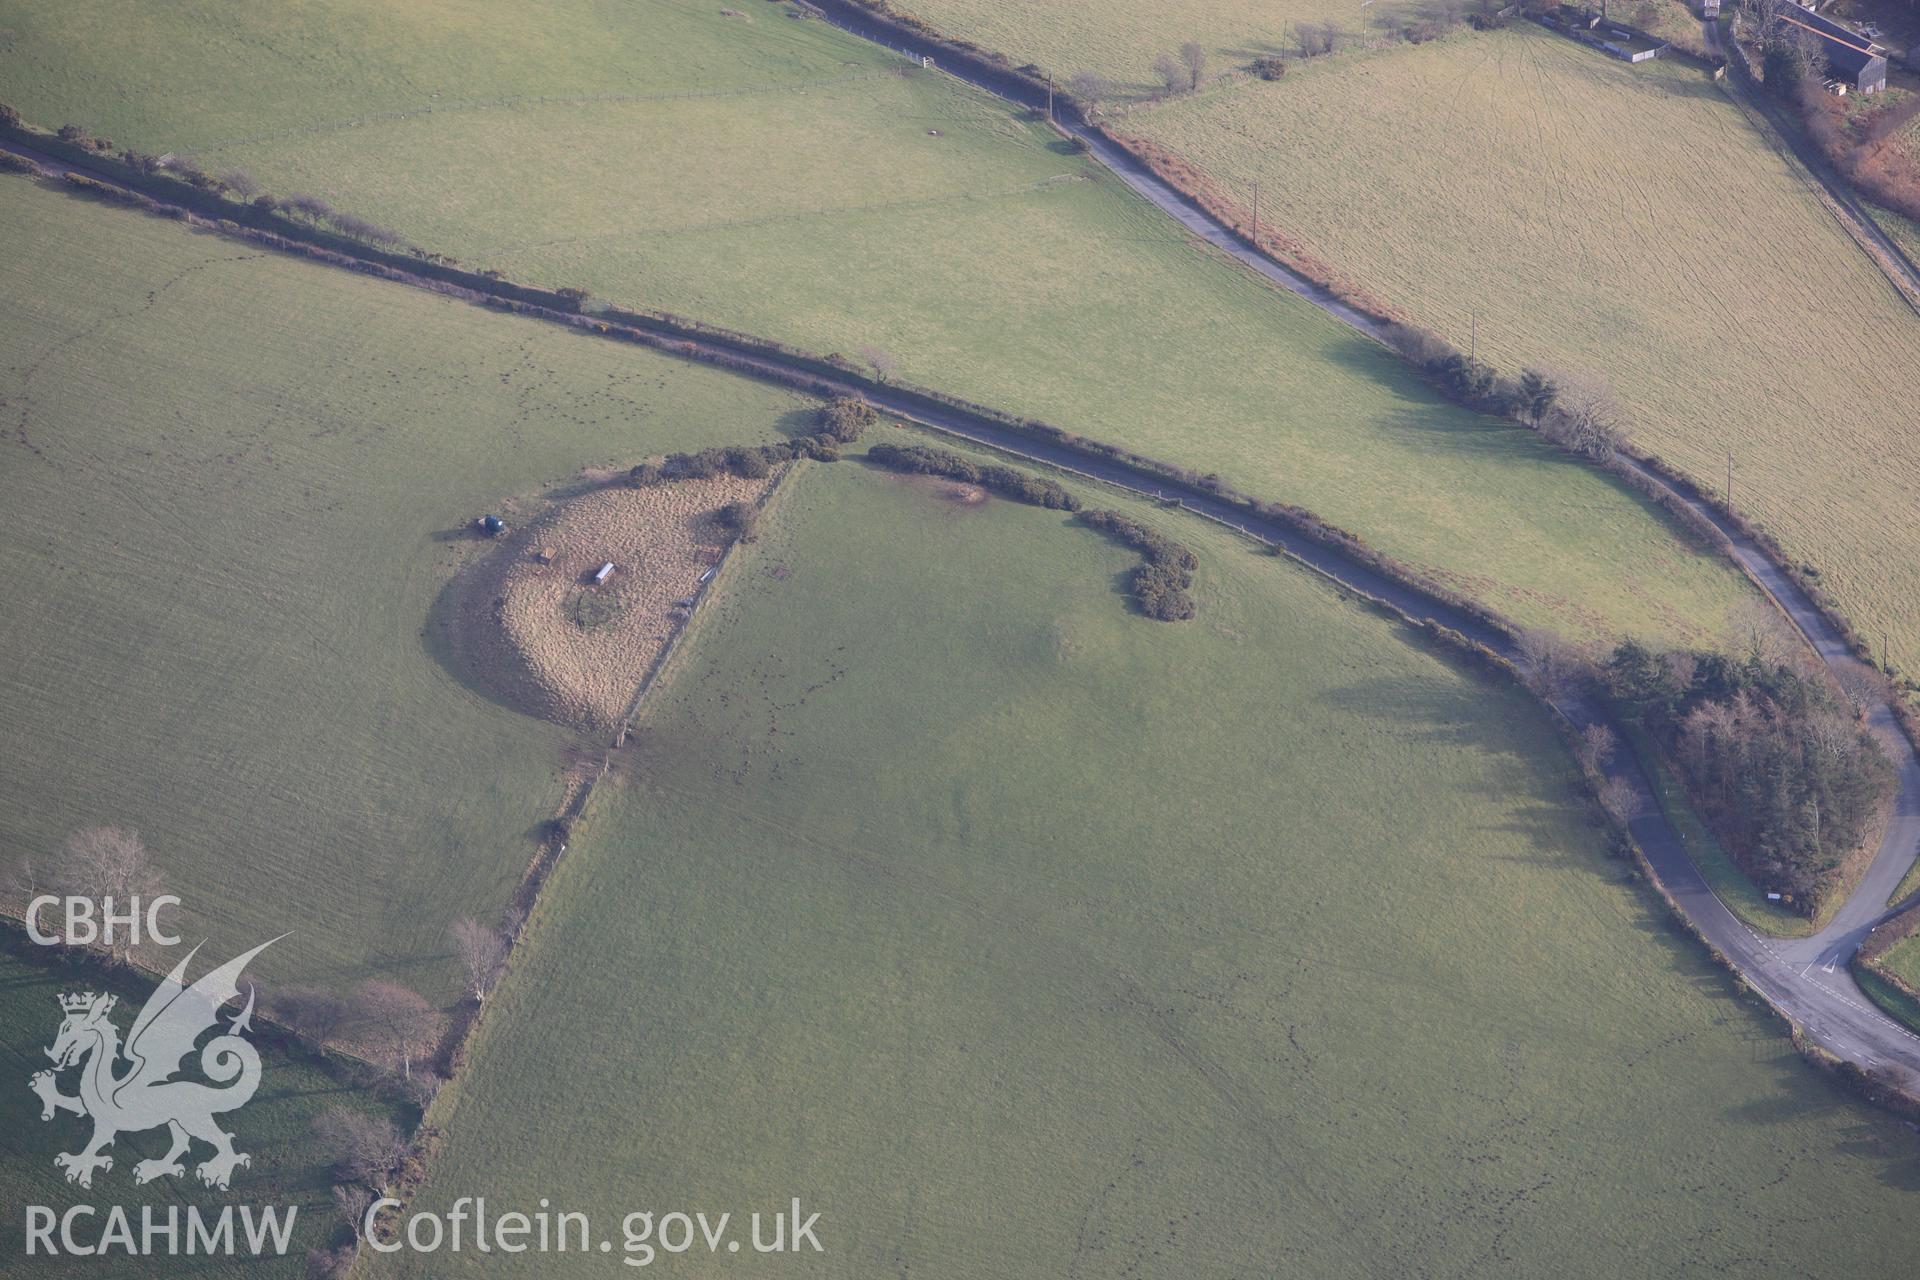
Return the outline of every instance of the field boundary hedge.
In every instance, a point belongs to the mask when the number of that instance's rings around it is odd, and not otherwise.
[[[579,297],[488,278],[439,264],[420,272],[382,260],[393,256],[359,246],[347,252],[221,218],[208,219],[134,191],[127,203],[301,256],[682,356],[821,396],[860,396],[908,420],[1176,505],[1256,538],[1339,586],[1393,613],[1436,643],[1472,660],[1502,669],[1528,687],[1511,655],[1518,652],[1516,629],[1498,613],[1368,545],[1362,539],[1293,504],[1260,501],[1222,480],[1018,416],[923,388],[871,379],[842,361],[664,313],[608,308],[597,318],[579,314]],[[1400,591],[1461,619],[1462,629],[1416,613],[1259,532],[1260,523],[1288,533]],[[1614,826],[1679,923],[1741,981],[1738,968],[1680,908],[1639,845],[1616,819]],[[1789,1015],[1768,1000],[1811,1062],[1822,1064],[1833,1058],[1806,1041]],[[1540,697],[1574,747],[1580,726],[1569,712]],[[985,440],[962,429],[968,423],[984,429]],[[1588,779],[1598,805],[1597,782]]]
[[[1390,307],[1287,241],[1279,227],[1265,227],[1256,241],[1239,207],[1213,190],[1201,169],[1158,144],[1113,130],[1094,120],[1072,93],[1055,86],[1051,93],[1055,118],[1096,135],[1128,155],[1245,246],[1334,297],[1383,328],[1401,323],[1401,317]],[[1748,539],[1809,598],[1861,660],[1893,676],[1898,673],[1878,662],[1838,603],[1789,556],[1771,532],[1701,486],[1699,482],[1651,452],[1628,446],[1624,458],[1572,455],[1612,475],[1669,513],[1683,527],[1723,553],[1731,551],[1729,536],[1673,490],[1679,489],[1708,507]],[[1017,69],[1009,56],[944,36],[924,20],[894,10],[888,0],[804,0],[852,33],[894,48],[893,39],[919,41],[948,51],[952,63],[965,69],[972,83],[1036,111],[1048,101],[1049,87],[1031,63]],[[1841,220],[1856,240],[1862,231],[1881,241],[1889,240],[1853,200],[1804,159],[1803,150],[1761,103],[1761,111],[1818,184],[1847,212],[1867,223],[1859,232],[1842,216]],[[1710,72],[1723,65],[1742,86],[1754,83],[1742,55],[1714,60],[1688,56],[1685,60]],[[1896,696],[1890,703],[1909,738],[1920,743],[1920,712],[1907,698]],[[1482,412],[1488,407],[1457,395],[1416,363],[1426,382],[1447,398]],[[1895,247],[1896,261],[1920,278],[1911,260]],[[1730,91],[1737,105],[1745,105],[1743,93]],[[1071,139],[1074,131],[1057,123],[1054,127]]]

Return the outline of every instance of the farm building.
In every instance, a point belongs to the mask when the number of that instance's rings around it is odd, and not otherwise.
[[[1669,47],[1663,40],[1638,28],[1610,20],[1601,11],[1562,2],[1549,10],[1533,15],[1534,20],[1578,42],[1629,62],[1638,63],[1662,56]]]
[[[1700,11],[1701,17],[1706,20],[1712,20],[1718,18],[1720,11],[1720,0],[1701,0]]]
[[[1810,10],[1791,8],[1780,14],[1780,21],[1811,34],[1817,39],[1831,77],[1851,91],[1868,94],[1885,89],[1888,69],[1885,53],[1876,47],[1867,36]]]
[[[613,562],[609,561],[602,564],[593,574],[591,580],[594,585],[604,585],[614,572],[615,566]]]

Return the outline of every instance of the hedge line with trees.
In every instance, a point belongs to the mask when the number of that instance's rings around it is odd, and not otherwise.
[[[766,478],[776,465],[802,458],[832,462],[840,457],[838,442],[826,434],[815,434],[790,441],[754,446],[712,447],[695,452],[670,454],[660,460],[640,463],[629,469],[627,480],[634,488],[728,475],[749,479]]]
[[[1821,675],[1800,672],[1761,642],[1742,655],[1684,651],[1657,653],[1630,639],[1617,646],[1602,669],[1606,687],[1626,717],[1643,725],[1675,764],[1695,807],[1735,861],[1763,890],[1782,893],[1791,909],[1811,918],[1838,882],[1842,861],[1865,840],[1876,810],[1895,792],[1896,772],[1865,729],[1857,710],[1842,703]]]
[[[881,443],[870,447],[866,456],[876,464],[898,472],[935,475],[981,486],[1011,500],[1055,510],[1079,511],[1079,501],[1062,486],[1051,480],[998,464],[977,464],[958,454],[932,447]]]
[[[235,222],[231,214],[248,209],[164,175],[159,183],[128,170],[129,181],[156,189],[154,195],[123,192],[75,174],[71,184],[172,219],[198,219],[230,236],[356,271],[571,326],[825,396],[845,395],[847,379],[859,376],[848,361],[670,313],[607,307],[597,320],[582,316],[557,292],[508,280],[495,271],[472,272],[444,255],[415,249],[404,255],[281,222],[286,231]],[[1269,520],[1426,594],[1477,621],[1505,630],[1508,623],[1485,605],[1367,544],[1363,539],[1292,503],[1264,501],[1239,492],[1221,478],[932,389],[896,384],[887,393],[910,402],[962,413],[1005,430],[1197,490]],[[1628,444],[1619,455],[1598,464],[1666,509],[1708,546],[1725,553],[1728,537],[1683,498],[1710,506],[1720,519],[1754,542],[1811,598],[1863,662],[1875,658],[1811,568],[1790,558],[1771,533],[1658,457],[1641,453]],[[76,149],[1,113],[0,128],[53,153]],[[1891,705],[1910,735],[1920,739],[1920,716],[1904,698]],[[1349,303],[1368,311],[1368,304],[1343,291]],[[1139,155],[1137,140],[1115,140]],[[103,155],[93,163],[119,163]]]

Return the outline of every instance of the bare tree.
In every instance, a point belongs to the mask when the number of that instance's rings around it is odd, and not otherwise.
[[[1767,602],[1759,599],[1749,599],[1737,608],[1732,617],[1730,647],[1735,654],[1764,668],[1771,669],[1784,664],[1798,647],[1794,633],[1777,609]]]
[[[1628,434],[1627,417],[1612,389],[1604,380],[1589,374],[1561,374],[1556,377],[1558,393],[1553,406],[1541,423],[1542,433],[1562,446],[1582,455],[1595,458],[1610,458],[1626,441]]]
[[[1630,820],[1636,807],[1636,796],[1633,786],[1623,776],[1614,776],[1607,779],[1601,786],[1598,793],[1601,805],[1618,820],[1624,823]]]
[[[1858,725],[1837,714],[1815,714],[1808,719],[1805,741],[1809,750],[1820,756],[1828,764],[1848,759],[1859,749],[1860,730]]]
[[[450,931],[467,977],[467,991],[477,1001],[484,1002],[498,977],[506,956],[506,944],[499,933],[480,924],[471,918],[463,918],[455,922]]]
[[[404,1078],[411,1079],[414,1060],[432,1040],[438,1019],[428,1002],[406,987],[385,980],[369,979],[355,989],[352,1005],[352,1021],[357,1031],[373,1041],[377,1051],[390,1062],[398,1062]]]
[[[1585,766],[1596,771],[1602,770],[1613,755],[1616,748],[1616,740],[1612,730],[1603,724],[1591,723],[1582,730],[1580,741],[1580,758]]]
[[[1300,55],[1303,59],[1334,52],[1342,33],[1336,22],[1329,21],[1321,24],[1309,23],[1303,24],[1298,30],[1297,37]]]
[[[52,880],[62,893],[95,900],[104,912],[106,899],[111,899],[116,909],[123,910],[134,897],[149,897],[158,892],[159,875],[149,863],[146,848],[137,833],[123,828],[95,827],[78,830],[66,838]],[[112,943],[99,943],[115,960],[124,960],[131,949],[131,931],[116,931]]]
[[[270,998],[269,1005],[275,1018],[301,1037],[317,1047],[324,1047],[341,1029],[347,1020],[349,1011],[346,1001],[334,992],[318,987],[296,986],[277,992]]]
[[[882,347],[863,345],[857,348],[862,359],[872,368],[877,378],[884,382],[897,367],[897,359]]]
[[[314,1118],[311,1129],[322,1150],[331,1162],[336,1176],[376,1190],[384,1187],[405,1151],[405,1143],[392,1121],[344,1106],[335,1105]]]
[[[1871,702],[1890,700],[1894,695],[1892,684],[1882,673],[1863,664],[1847,663],[1834,672],[1836,680],[1855,717],[1863,716]]]
[[[1535,691],[1550,698],[1561,697],[1577,689],[1593,670],[1592,655],[1587,649],[1547,629],[1533,628],[1522,631],[1517,640],[1522,676]]]
[[[258,194],[261,189],[256,179],[245,169],[236,169],[220,175],[219,181],[241,199],[249,199]]]
[[[1090,71],[1082,71],[1072,76],[1066,84],[1074,98],[1089,110],[1095,110],[1114,95],[1113,83],[1106,76]]]
[[[365,1214],[374,1201],[374,1195],[364,1182],[356,1181],[349,1184],[335,1184],[331,1190],[332,1200],[341,1219],[352,1231],[356,1239],[362,1237]]]
[[[44,865],[30,854],[18,859],[9,872],[5,888],[9,897],[17,900],[22,909],[41,893],[46,875]]]
[[[1189,90],[1197,90],[1201,81],[1206,63],[1206,53],[1199,44],[1190,41],[1180,45],[1179,54],[1187,73]]]
[[[1169,54],[1161,54],[1154,61],[1152,69],[1161,82],[1165,92],[1170,95],[1179,93],[1187,81],[1187,73],[1185,67]]]

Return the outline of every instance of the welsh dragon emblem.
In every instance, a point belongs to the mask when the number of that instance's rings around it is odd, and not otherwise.
[[[136,1183],[185,1174],[184,1157],[196,1139],[215,1148],[195,1173],[208,1186],[226,1190],[235,1167],[250,1165],[250,1157],[233,1149],[233,1136],[216,1124],[215,1115],[240,1108],[253,1097],[262,1075],[258,1053],[242,1034],[249,1030],[255,995],[249,986],[245,1008],[199,1052],[200,1071],[215,1085],[174,1078],[202,1035],[216,1027],[219,1008],[239,996],[238,975],[271,941],[242,954],[187,986],[183,980],[197,945],[155,989],[136,1018],[124,1043],[108,1016],[117,997],[86,992],[60,996],[64,1019],[48,1055],[56,1066],[33,1074],[29,1085],[42,1101],[44,1121],[63,1111],[93,1119],[92,1139],[79,1151],[54,1157],[69,1182],[90,1188],[95,1170],[112,1170],[112,1158],[104,1152],[121,1135],[165,1126],[171,1135],[171,1148],[159,1159],[140,1160],[133,1169]],[[78,1095],[60,1094],[56,1074],[78,1065],[80,1072]]]

